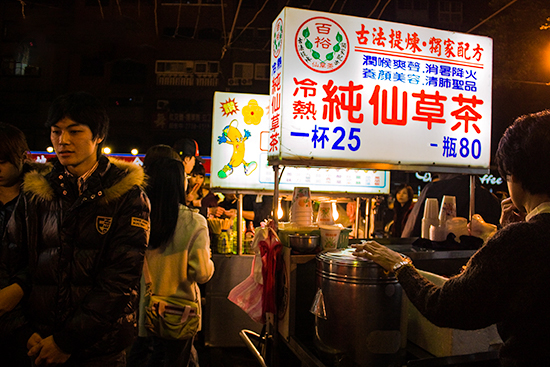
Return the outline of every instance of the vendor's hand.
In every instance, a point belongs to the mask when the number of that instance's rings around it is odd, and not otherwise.
[[[513,203],[511,198],[505,198],[501,203],[501,209],[502,207],[500,222],[501,226],[505,226],[511,223],[516,222],[525,221],[525,213],[520,212],[520,211]]]
[[[14,283],[0,290],[0,316],[7,312],[8,312],[14,309],[23,297],[24,293],[22,289],[18,284]]]
[[[483,239],[486,244],[487,240],[495,234],[497,230],[497,226],[490,223],[486,223],[480,214],[474,214],[471,220],[468,224],[468,230],[470,235]]]
[[[372,260],[383,268],[388,271],[392,270],[393,266],[399,262],[404,260],[402,256],[398,253],[382,245],[375,241],[367,241],[360,244],[355,244],[351,246],[356,249],[353,255],[366,258]]]
[[[50,335],[35,345],[29,350],[28,355],[35,358],[35,365],[40,366],[42,365],[47,366],[61,364],[65,363],[69,359],[70,355],[64,352],[58,347],[53,338],[54,337]],[[34,337],[30,337],[29,342]]]

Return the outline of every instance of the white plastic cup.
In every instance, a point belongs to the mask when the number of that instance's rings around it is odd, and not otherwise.
[[[427,198],[425,201],[424,214],[423,218],[436,219],[438,219],[438,214],[439,210],[438,206],[438,202],[437,198]]]
[[[421,237],[426,239],[430,238],[430,225],[438,226],[440,224],[438,212],[439,211],[437,198],[428,198],[425,200],[424,215],[422,220],[421,231]]]
[[[442,225],[444,225],[448,219],[456,217],[456,198],[457,197],[453,196],[444,195],[442,199],[441,208],[439,214],[439,218],[441,226]]]
[[[310,207],[311,205],[311,195],[309,187],[295,187],[293,193],[292,205],[296,204],[300,207]]]
[[[321,202],[319,206],[319,209],[317,218],[317,222],[320,226],[321,224],[325,225],[330,225],[334,224],[333,214],[332,209],[332,203],[328,202]]]
[[[321,249],[324,250],[336,249],[338,244],[341,230],[341,228],[337,226],[320,225],[321,243]]]
[[[430,228],[430,240],[438,242],[445,241],[447,237],[447,231],[446,226],[437,226],[431,225]]]
[[[427,239],[431,239],[430,236],[430,227],[435,226],[433,227],[438,227],[439,225],[439,218],[435,217],[437,218],[423,218],[422,221],[421,233],[421,237]]]

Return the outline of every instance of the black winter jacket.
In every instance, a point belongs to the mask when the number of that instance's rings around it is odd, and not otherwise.
[[[29,248],[29,264],[32,286],[28,306],[31,323],[43,338],[53,335],[55,343],[65,352],[71,354],[71,362],[122,351],[131,344],[135,335],[137,298],[144,254],[149,237],[149,202],[142,188],[144,184],[144,174],[142,168],[130,163],[110,160],[101,155],[98,167],[86,182],[85,191],[80,195],[75,181],[58,161],[54,161],[52,171],[45,176],[37,172],[31,172],[25,176],[23,189],[27,202],[26,240]]]
[[[0,233],[2,233],[0,251],[0,289],[16,283],[21,287],[26,297],[30,290],[30,286],[28,276],[28,258],[27,249],[22,238],[21,224],[25,223],[26,204],[25,195],[20,195],[15,199],[0,209]],[[21,302],[11,311],[0,316],[0,329],[2,332],[0,336],[0,340],[14,337],[14,331],[27,323],[22,306],[25,302],[25,296]],[[25,163],[23,167],[23,174],[33,171],[41,172],[45,174],[51,170],[50,164],[30,163]],[[17,214],[11,215],[17,206],[21,207]],[[10,230],[8,231],[8,222]]]

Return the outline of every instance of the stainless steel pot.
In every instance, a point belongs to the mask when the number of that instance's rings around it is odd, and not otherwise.
[[[337,360],[339,365],[352,366],[401,366],[405,352],[406,340],[406,315],[402,316],[402,289],[394,276],[370,260],[353,256],[353,248],[334,250],[318,254],[316,258],[316,275],[317,293],[311,310],[315,315],[315,345],[323,356]]]
[[[288,235],[290,247],[294,250],[298,252],[304,253],[308,253],[312,252],[316,250],[319,244],[319,236],[315,235],[310,235],[302,234],[296,233],[298,234],[292,234]]]

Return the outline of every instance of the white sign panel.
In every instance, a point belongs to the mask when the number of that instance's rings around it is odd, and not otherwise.
[[[293,161],[305,165],[321,165],[407,169],[430,166],[432,171],[486,172],[490,163],[492,63],[492,42],[491,38],[363,18],[289,8],[285,8],[274,21],[272,31],[270,95],[269,159],[270,163]]]
[[[269,137],[270,118],[268,113],[270,99],[268,95],[216,92],[214,96],[210,185],[213,188],[243,190],[257,190],[274,191],[274,168],[268,165]],[[339,169],[294,167],[286,167],[280,179],[280,191],[292,191],[295,186],[308,186],[314,192],[347,193],[371,194],[378,193],[389,193],[390,184],[389,171],[373,171],[343,168]]]

